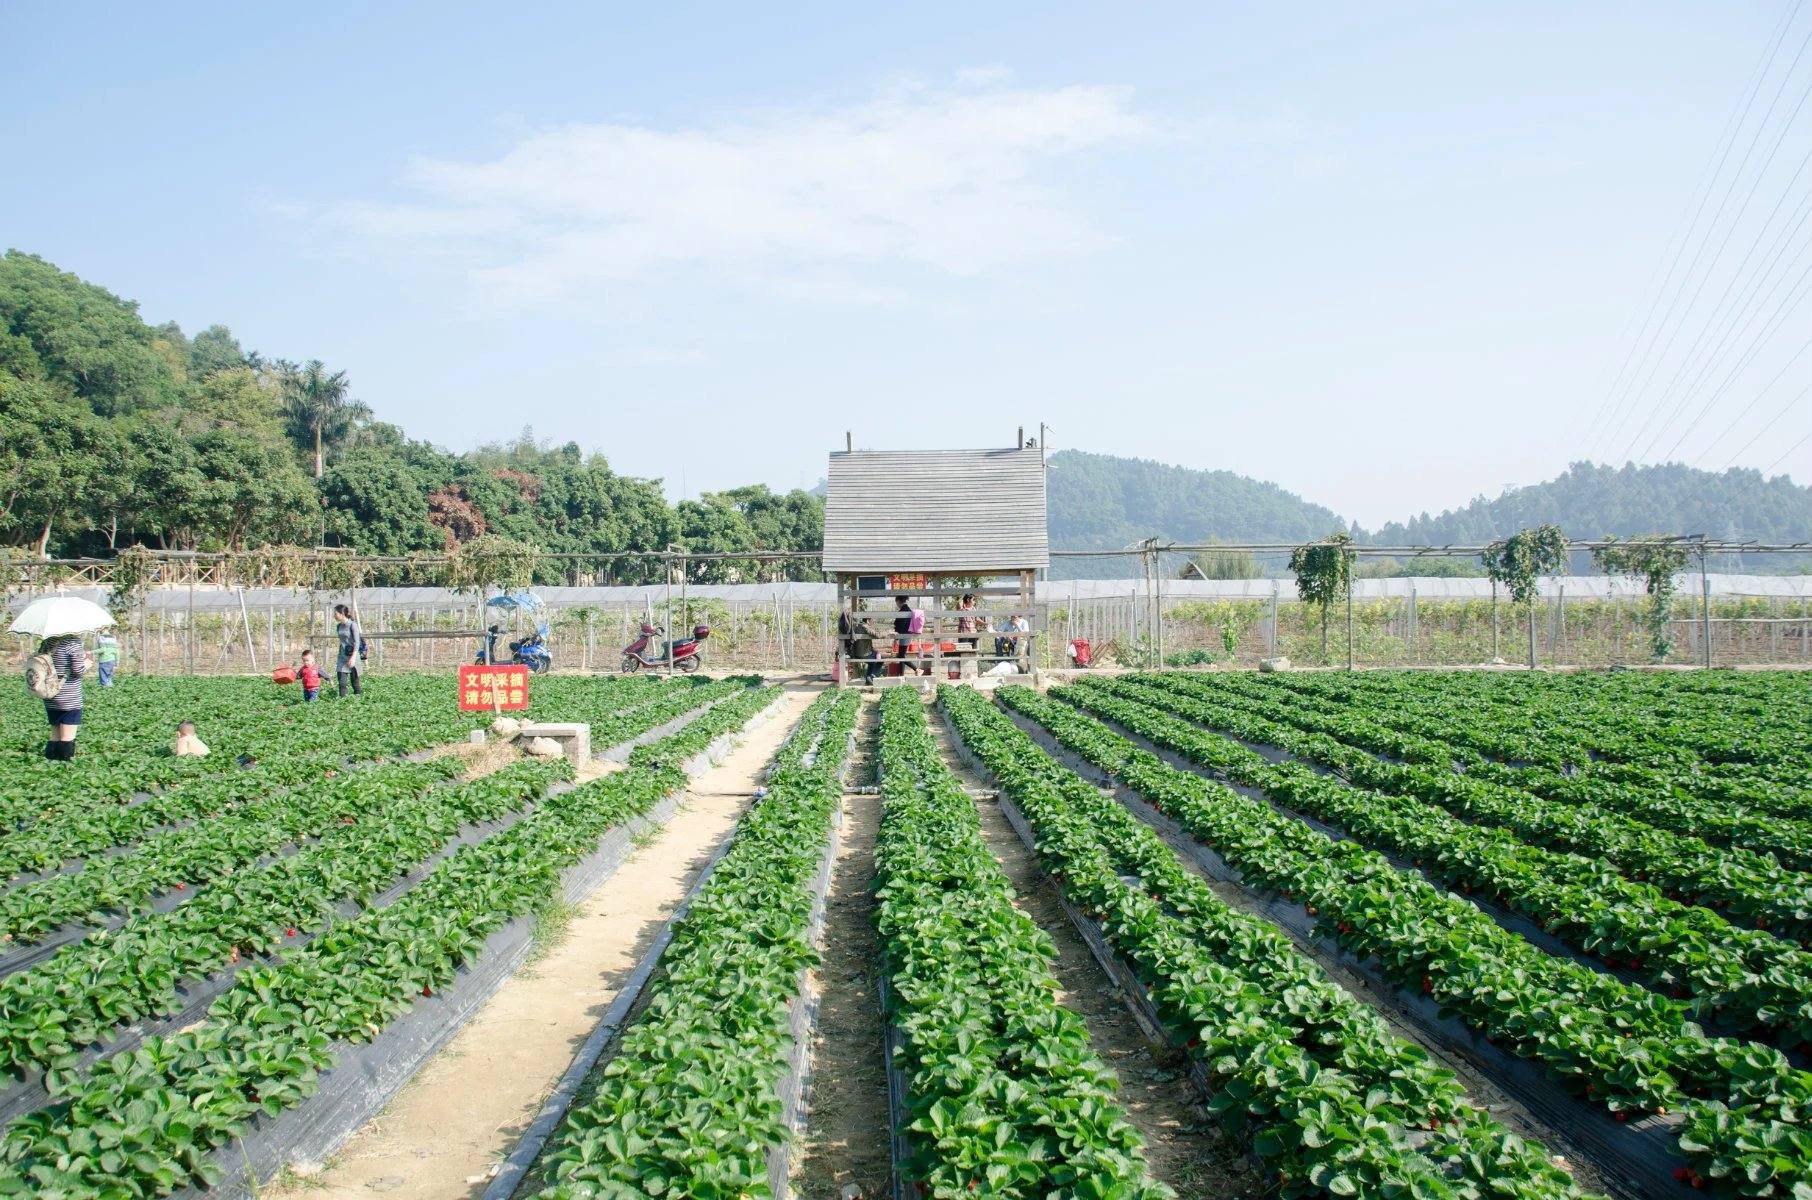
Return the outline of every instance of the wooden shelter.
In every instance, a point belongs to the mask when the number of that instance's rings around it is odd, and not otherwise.
[[[823,569],[838,586],[837,679],[849,683],[853,675],[923,673],[954,678],[1010,660],[1029,672],[1043,628],[1034,604],[1037,572],[1049,565],[1049,547],[1044,452],[1040,446],[988,450],[846,451],[829,456],[825,510]],[[908,618],[898,605],[903,598],[923,615],[922,633],[899,633],[895,624]]]

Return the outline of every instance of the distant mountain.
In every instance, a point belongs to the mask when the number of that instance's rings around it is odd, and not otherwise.
[[[1116,549],[1153,535],[1179,541],[1295,541],[1312,539],[1349,526],[1339,515],[1272,484],[1224,470],[1197,470],[1154,462],[1065,449],[1051,455],[1048,464],[1048,504],[1052,545],[1068,549]]]
[[[1400,523],[1389,523],[1376,532],[1375,541],[1422,543],[1466,543],[1488,541],[1528,527],[1553,522],[1575,538],[1662,532],[1786,542],[1812,540],[1812,487],[1799,486],[1783,475],[1767,478],[1752,469],[1731,469],[1718,474],[1678,464],[1613,467],[1577,462],[1551,481],[1507,490],[1496,498],[1478,497],[1465,506],[1432,517],[1425,513]]]
[[[1065,450],[1050,456],[1048,488],[1052,546],[1065,549],[1116,549],[1150,536],[1181,542],[1301,542],[1348,528],[1362,541],[1390,544],[1467,544],[1484,542],[1551,521],[1575,538],[1667,532],[1774,541],[1812,540],[1812,490],[1781,476],[1766,478],[1754,470],[1701,471],[1679,464],[1612,467],[1577,462],[1553,480],[1514,489],[1432,516],[1425,513],[1368,533],[1331,511],[1275,485],[1225,470],[1196,470],[1144,460]],[[1052,576],[1129,574],[1107,570],[1105,560],[1054,564]],[[1753,557],[1745,569],[1765,570],[1787,564]]]

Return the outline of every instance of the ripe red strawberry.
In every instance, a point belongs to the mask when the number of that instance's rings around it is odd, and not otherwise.
[[[298,934],[298,930],[293,926],[286,929],[286,937],[295,938]]]

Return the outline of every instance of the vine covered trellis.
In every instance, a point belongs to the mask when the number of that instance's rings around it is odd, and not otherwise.
[[[1560,573],[1567,564],[1568,542],[1558,525],[1545,524],[1538,527],[1523,530],[1487,546],[1480,556],[1488,576],[1495,586],[1502,586],[1509,592],[1512,602],[1526,607],[1528,627],[1528,665],[1532,670],[1536,665],[1535,603],[1540,576]]]
[[[1353,552],[1351,535],[1339,531],[1320,542],[1296,547],[1289,558],[1289,568],[1295,576],[1299,599],[1319,609],[1321,628],[1321,659],[1324,664],[1328,661],[1328,636],[1331,607],[1338,598],[1346,597],[1350,616]]]
[[[1617,574],[1643,579],[1649,600],[1645,616],[1645,624],[1655,662],[1663,661],[1674,647],[1667,628],[1676,589],[1676,576],[1688,563],[1688,550],[1679,540],[1653,535],[1619,542],[1614,536],[1602,539],[1607,543],[1593,550],[1594,563],[1608,574]]]

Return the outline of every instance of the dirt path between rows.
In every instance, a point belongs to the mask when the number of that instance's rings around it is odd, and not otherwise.
[[[877,976],[879,953],[874,920],[874,858],[880,803],[877,795],[845,795],[842,845],[833,873],[826,912],[823,961],[816,974],[821,997],[818,1026],[812,1049],[813,1079],[799,1168],[793,1173],[796,1192],[804,1200],[841,1200],[844,1187],[854,1185],[865,1198],[887,1195],[890,1169],[886,1080]],[[875,707],[870,703],[858,728],[857,762],[851,784],[859,787],[873,782],[872,764],[867,759]]]
[[[694,781],[680,810],[573,914],[560,940],[506,983],[399,1095],[320,1170],[298,1172],[260,1194],[290,1200],[371,1200],[443,1200],[482,1193],[496,1164],[509,1152],[652,939],[746,808],[766,766],[815,693],[789,690],[781,711],[750,734],[723,762]]]
[[[1144,1154],[1153,1177],[1174,1187],[1180,1200],[1242,1200],[1267,1194],[1261,1176],[1239,1145],[1213,1122],[1179,1065],[1150,1043],[1062,909],[1058,890],[1016,834],[997,803],[978,798],[977,807],[985,840],[1017,892],[1017,906],[1050,935],[1058,950],[1053,969],[1059,984],[1059,1001],[1083,1018],[1094,1050],[1119,1078],[1119,1101],[1145,1140]],[[948,726],[934,710],[930,722],[947,764],[967,789],[991,792],[992,786],[958,758]]]

